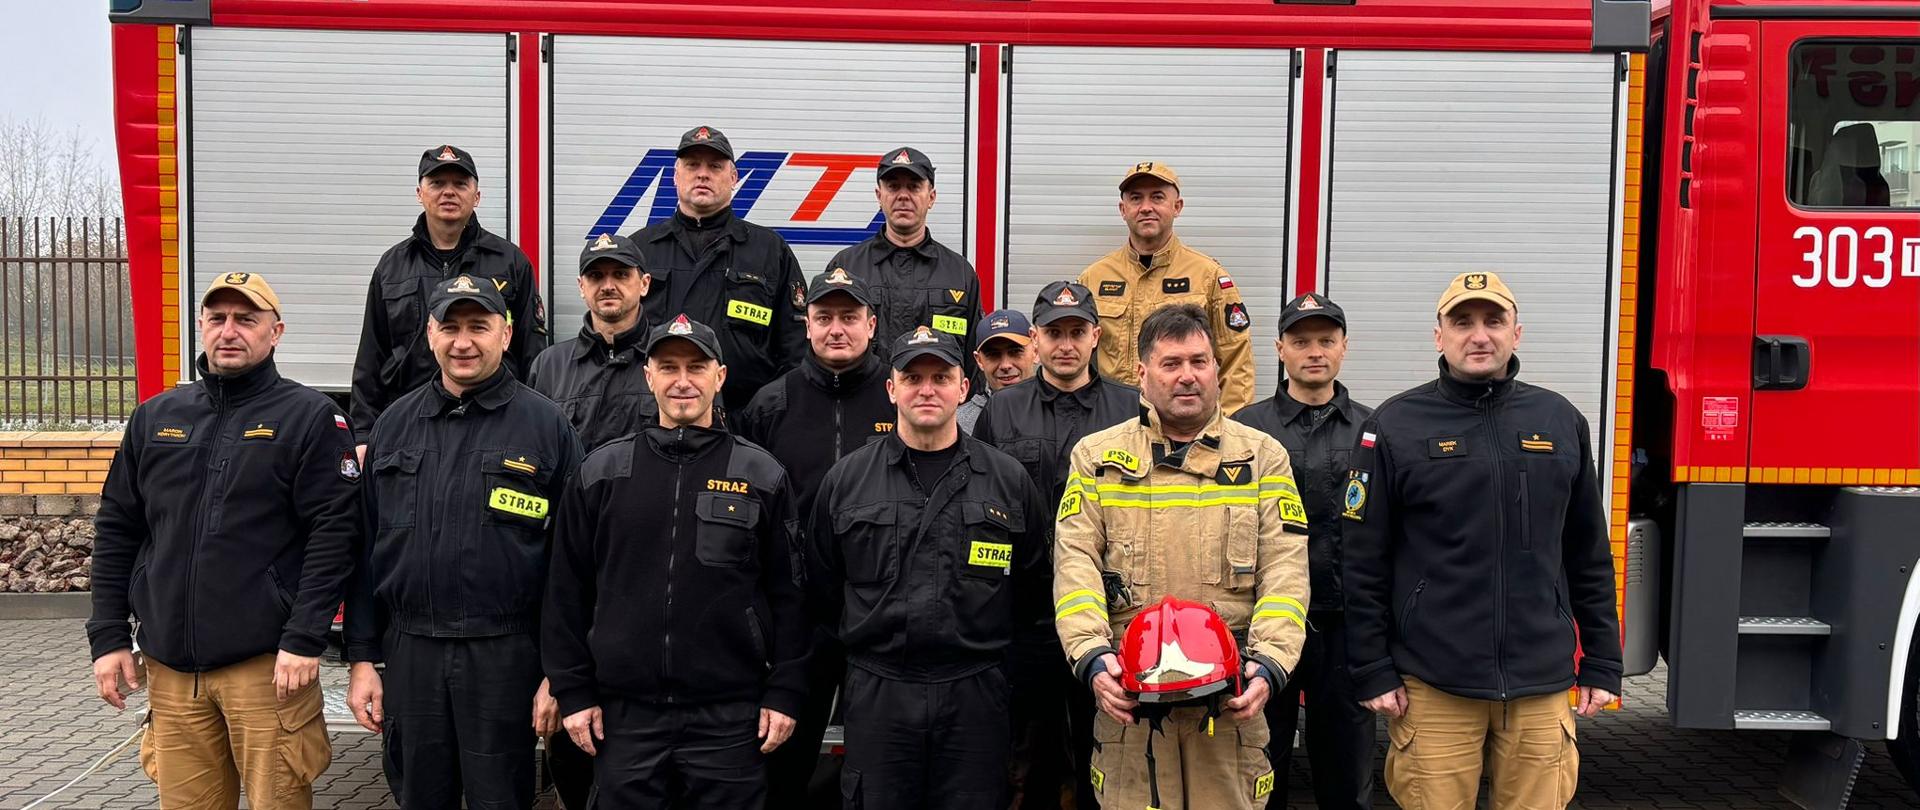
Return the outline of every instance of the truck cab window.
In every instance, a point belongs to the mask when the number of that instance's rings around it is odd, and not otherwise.
[[[1920,208],[1920,168],[1910,156],[1920,141],[1920,39],[1873,39],[1869,40],[1810,40],[1796,45],[1792,51],[1789,113],[1787,193],[1793,205],[1812,208]]]

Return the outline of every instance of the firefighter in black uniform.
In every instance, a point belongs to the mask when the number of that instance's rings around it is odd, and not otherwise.
[[[747,407],[732,414],[733,431],[770,451],[791,475],[801,515],[807,514],[822,479],[839,459],[894,429],[895,409],[887,394],[888,366],[871,350],[875,322],[865,281],[841,268],[817,275],[809,289],[807,330],[811,352],[801,366],[766,385]],[[824,628],[815,633],[808,663],[808,698],[792,742],[773,754],[768,764],[770,807],[787,807],[808,794],[836,690],[845,673],[844,651]]]
[[[1032,351],[1039,362],[1038,375],[994,393],[975,427],[974,436],[1006,452],[1024,466],[1050,503],[1058,503],[1067,482],[1070,452],[1082,437],[1137,417],[1141,407],[1139,390],[1101,376],[1094,367],[1100,331],[1093,295],[1076,282],[1056,281],[1041,289],[1032,308]],[[1016,790],[1024,790],[1022,807],[1092,806],[1092,795],[1079,776],[1088,772],[1091,757],[1093,704],[1091,696],[1059,662],[1065,655],[1056,644],[1042,659],[1015,662],[1017,670],[1033,669],[1032,687],[1015,694],[1015,717],[1023,761],[1016,761]]]
[[[424,211],[414,225],[412,236],[387,250],[378,261],[370,281],[359,345],[353,366],[350,414],[357,439],[363,448],[380,414],[393,402],[441,374],[426,340],[427,302],[434,290],[461,274],[495,287],[506,303],[506,314],[514,336],[506,352],[506,365],[521,377],[548,342],[545,314],[530,261],[517,246],[481,227],[473,211],[480,201],[479,178],[473,156],[458,147],[445,145],[424,151],[420,161],[417,194]]]
[[[716,424],[712,404],[727,373],[718,336],[682,314],[652,330],[646,347],[648,380],[662,406],[657,423],[591,452],[563,496],[543,627],[544,660],[569,738],[594,757],[599,807],[753,809],[765,800],[764,756],[786,742],[804,698],[808,619],[804,609],[796,510],[786,472],[770,454]]]
[[[615,234],[601,234],[588,243],[581,253],[578,282],[581,296],[589,309],[578,338],[551,346],[535,359],[526,384],[560,406],[588,450],[639,430],[655,421],[658,407],[646,381],[644,343],[647,327],[642,304],[652,280],[642,267],[639,252],[630,240]],[[548,776],[566,808],[577,810],[587,807],[593,783],[593,761],[562,733],[549,737],[545,751]]]
[[[120,683],[139,689],[143,669],[132,651],[135,615],[151,713],[141,758],[165,806],[236,807],[243,784],[251,807],[268,810],[312,807],[311,782],[330,762],[319,677],[320,656],[361,529],[357,481],[360,474],[347,421],[327,396],[279,375],[272,355],[285,329],[278,298],[259,273],[219,274],[202,298],[197,324],[204,352],[197,360],[200,380],[161,393],[134,409],[100,495],[91,567],[93,614],[86,626],[100,697],[123,710],[128,697]]]
[[[556,344],[540,354],[532,366],[527,384],[560,405],[585,447],[592,449],[654,423],[658,407],[644,376],[644,343],[649,328],[642,303],[650,291],[651,277],[645,270],[637,247],[629,240],[619,235],[601,234],[585,247],[580,257],[579,290],[589,309],[579,335],[573,340]]]
[[[828,263],[825,269],[844,268],[869,282],[881,340],[890,341],[923,325],[954,335],[962,345],[972,345],[983,315],[978,276],[966,258],[933,239],[926,221],[935,201],[935,169],[926,154],[907,146],[885,152],[877,168],[876,196],[887,222],[878,234],[839,252]],[[962,356],[962,369],[973,386],[983,385],[971,353]],[[886,345],[879,345],[875,353],[886,351]]]
[[[1003,665],[1012,645],[1045,650],[1051,644],[1049,550],[1052,511],[1019,464],[991,446],[960,433],[953,416],[968,387],[959,370],[963,349],[953,335],[922,326],[894,341],[888,390],[898,409],[895,432],[850,454],[829,472],[812,505],[808,534],[810,603],[848,651],[849,668],[843,690],[847,754],[841,781],[848,808],[939,808],[997,810],[1003,806],[1011,743],[1008,714],[1012,688]]]
[[[1288,807],[1288,773],[1303,688],[1309,717],[1305,735],[1316,805],[1321,808],[1371,808],[1377,724],[1372,714],[1360,706],[1346,659],[1346,637],[1340,574],[1342,497],[1350,454],[1372,409],[1352,400],[1345,386],[1336,380],[1347,350],[1344,310],[1323,295],[1308,292],[1290,301],[1281,313],[1276,347],[1285,374],[1273,397],[1242,408],[1232,418],[1272,436],[1286,447],[1308,516],[1311,595],[1304,652],[1287,683],[1264,707],[1274,744],[1269,752],[1278,779],[1265,807],[1282,810]]]
[[[346,653],[352,667],[348,704],[362,725],[384,735],[384,765],[391,791],[403,808],[459,808],[464,793],[470,807],[531,808],[533,800],[535,735],[552,734],[560,720],[541,675],[537,630],[544,590],[552,509],[584,451],[559,407],[517,381],[502,360],[511,335],[506,302],[490,280],[462,275],[436,286],[428,303],[428,339],[442,370],[440,377],[395,401],[373,430],[361,487],[368,532],[347,595]]]
[[[703,125],[687,131],[680,140],[673,175],[678,204],[674,216],[638,230],[632,237],[653,280],[645,305],[649,323],[662,323],[681,313],[716,329],[731,369],[721,399],[725,409],[744,407],[763,385],[800,363],[805,354],[805,280],[797,260],[784,239],[773,231],[738,218],[730,205],[738,178],[731,143],[718,129]]]

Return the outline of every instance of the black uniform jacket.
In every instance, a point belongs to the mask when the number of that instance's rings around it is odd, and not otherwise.
[[[558,404],[578,435],[584,447],[591,449],[637,431],[657,421],[658,405],[646,381],[644,345],[649,327],[644,317],[609,343],[594,329],[590,314],[578,337],[549,347],[534,360],[527,385]]]
[[[384,252],[372,273],[352,378],[351,412],[357,440],[365,444],[380,414],[401,396],[440,376],[425,335],[428,320],[427,303],[431,290],[445,280],[464,274],[490,281],[499,287],[510,311],[513,333],[505,364],[522,378],[533,360],[548,344],[544,307],[537,290],[531,263],[518,247],[481,227],[474,216],[462,236],[462,250],[456,260],[444,264],[433,248],[423,213],[417,220],[411,236]]]
[[[200,381],[163,392],[134,410],[108,474],[97,515],[92,570],[93,616],[86,626],[94,657],[130,646],[129,611],[138,618],[140,649],[156,661],[178,670],[207,671],[279,650],[307,656],[320,655],[350,564],[350,553],[361,530],[354,442],[346,420],[327,396],[280,376],[271,357],[243,374],[227,377],[210,375],[202,357]]]
[[[974,346],[983,312],[978,275],[965,257],[934,240],[929,232],[915,246],[903,247],[892,242],[883,230],[864,241],[839,251],[827,264],[827,270],[843,267],[869,284],[878,330],[873,344],[876,354],[884,354],[894,339],[923,325],[954,334],[963,346]],[[969,351],[961,356],[964,373],[978,385],[983,382],[976,373],[977,364]]]
[[[869,354],[860,365],[836,374],[810,356],[799,366],[763,388],[745,409],[732,413],[732,428],[737,434],[767,449],[786,467],[791,477],[801,515],[807,514],[825,473],[840,459],[876,438],[892,433],[897,412],[887,393],[888,364]]]
[[[666,323],[681,313],[714,329],[720,338],[729,375],[721,395],[727,410],[745,406],[760,388],[801,361],[808,351],[805,329],[805,280],[795,256],[783,238],[770,229],[738,219],[729,208],[699,223],[680,211],[631,235],[653,280],[644,304],[649,323]],[[710,228],[722,230],[702,251],[695,231]]]
[[[1063,392],[1046,381],[1042,373],[1001,390],[989,397],[972,435],[1010,455],[1024,466],[1049,502],[1058,504],[1070,471],[1069,458],[1073,447],[1085,436],[1137,417],[1141,406],[1139,389],[1094,374],[1089,384],[1071,392]]]
[[[1566,690],[1576,683],[1575,644],[1582,650],[1577,683],[1619,692],[1622,668],[1607,520],[1584,416],[1560,394],[1516,380],[1517,357],[1499,382],[1465,382],[1443,369],[1438,379],[1387,400],[1363,427],[1343,491],[1344,557],[1349,657],[1360,700],[1382,695],[1400,685],[1402,672],[1458,697],[1499,701]]]
[[[543,624],[543,661],[563,715],[599,705],[604,695],[667,705],[749,700],[792,717],[799,716],[806,686],[804,663],[812,625],[805,614],[797,515],[786,473],[769,453],[722,430],[655,426],[591,452],[564,494]]]
[[[519,382],[503,367],[495,376],[455,398],[437,379],[397,400],[375,427],[362,483],[367,536],[348,593],[346,621],[347,658],[351,661],[383,661],[382,641],[387,627],[411,634],[441,637],[482,637],[536,631],[546,575],[550,526],[562,487],[585,453],[558,406]]]
[[[1232,416],[1234,420],[1272,436],[1287,449],[1308,517],[1311,612],[1343,610],[1341,575],[1342,496],[1347,480],[1351,453],[1359,438],[1361,425],[1374,413],[1373,409],[1352,400],[1345,386],[1335,381],[1331,411],[1316,423],[1311,408],[1290,397],[1284,377],[1273,397],[1249,405]]]
[[[1010,644],[1053,644],[1051,617],[1050,510],[1019,463],[988,445],[963,434],[950,469],[923,494],[915,483],[907,446],[895,433],[855,451],[830,470],[814,502],[808,532],[810,602],[848,651],[849,663],[890,679],[933,682],[957,679],[1003,664]]]

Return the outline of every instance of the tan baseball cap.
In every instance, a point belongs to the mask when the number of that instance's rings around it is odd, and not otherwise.
[[[1130,182],[1144,176],[1154,177],[1178,188],[1180,183],[1177,173],[1169,166],[1163,163],[1155,161],[1148,161],[1135,164],[1128,170],[1119,183],[1120,190],[1124,191]]]
[[[278,297],[261,274],[247,272],[232,272],[218,275],[201,298],[202,307],[214,293],[224,289],[232,289],[239,292],[260,309],[272,311],[279,315],[281,307]]]
[[[1511,311],[1517,311],[1517,303],[1511,291],[1496,274],[1489,272],[1470,272],[1456,276],[1439,299],[1437,313],[1444,316],[1460,303],[1470,300],[1484,300],[1496,303]]]

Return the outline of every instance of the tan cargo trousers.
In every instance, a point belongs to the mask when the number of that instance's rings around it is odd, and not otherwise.
[[[141,766],[158,787],[162,810],[234,810],[243,787],[253,810],[311,810],[313,781],[330,763],[331,751],[323,717],[323,699],[318,681],[281,703],[276,698],[273,677],[276,655],[265,655],[205,673],[180,672],[153,661],[146,661],[151,719],[140,749]]]
[[[1275,779],[1267,753],[1269,734],[1264,714],[1240,723],[1224,713],[1215,720],[1211,737],[1206,730],[1206,707],[1175,708],[1161,723],[1157,734],[1144,719],[1125,727],[1103,712],[1095,712],[1091,783],[1102,810],[1251,810],[1263,806]],[[1151,802],[1146,738],[1151,733],[1161,804],[1155,809]]]
[[[1409,707],[1402,718],[1388,720],[1390,744],[1385,765],[1385,781],[1394,800],[1405,810],[1473,810],[1484,765],[1491,783],[1491,810],[1562,810],[1570,803],[1576,786],[1579,760],[1575,737],[1575,720],[1565,693],[1559,692],[1504,702],[1457,698],[1408,676],[1405,680]]]

